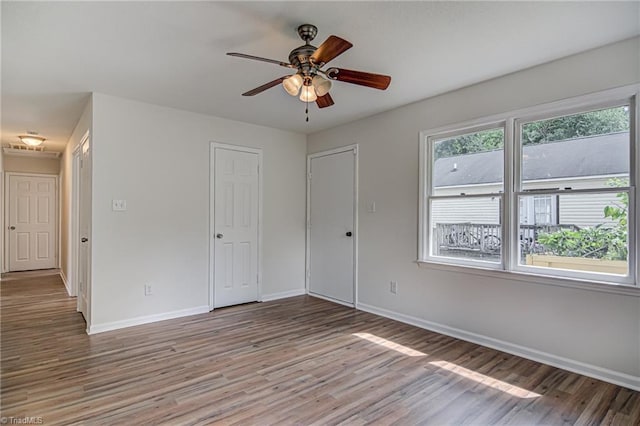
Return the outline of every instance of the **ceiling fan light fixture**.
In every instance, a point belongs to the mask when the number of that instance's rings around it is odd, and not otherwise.
[[[302,90],[299,99],[303,102],[315,102],[317,98],[317,96],[313,86],[309,85],[306,85],[302,87]]]
[[[315,90],[316,95],[319,97],[325,96],[330,90],[332,85],[331,81],[328,80],[319,75],[315,75],[312,80],[312,84]]]
[[[29,146],[38,146],[42,144],[46,139],[43,137],[37,135],[37,133],[33,134],[30,133],[26,135],[21,135],[17,137],[21,140],[20,141]]]
[[[286,92],[292,96],[297,96],[300,90],[300,88],[303,84],[303,78],[300,74],[296,74],[283,80],[283,86]]]

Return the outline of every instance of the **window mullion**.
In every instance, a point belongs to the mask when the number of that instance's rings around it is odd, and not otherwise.
[[[513,270],[515,264],[518,260],[518,235],[517,198],[514,194],[519,185],[516,181],[519,176],[519,153],[517,149],[516,130],[515,131],[516,122],[513,118],[509,118],[506,122],[505,128],[504,177],[505,202],[503,214],[503,233],[505,236],[504,240],[506,244],[503,251],[503,267],[507,270]]]

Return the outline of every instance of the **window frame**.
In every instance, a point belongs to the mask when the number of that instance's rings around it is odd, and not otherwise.
[[[511,252],[513,270],[521,272],[588,280],[593,279],[614,284],[622,284],[635,285],[636,270],[636,260],[635,221],[634,189],[635,185],[633,150],[633,142],[635,138],[634,113],[636,109],[635,95],[623,98],[608,99],[574,107],[562,108],[531,114],[523,114],[514,119],[513,150],[513,172],[514,190],[511,195],[515,201],[524,196],[552,195],[558,197],[563,195],[596,194],[611,192],[628,192],[629,198],[627,239],[628,247],[628,270],[626,276],[602,273],[547,268],[520,264],[520,258],[519,247],[512,247],[515,252]],[[522,177],[523,146],[521,142],[522,128],[525,124],[538,121],[569,116],[594,111],[619,107],[629,105],[630,128],[629,133],[629,185],[625,187],[608,187],[577,189],[559,189],[555,190],[535,189],[524,189],[524,183]],[[512,222],[511,236],[519,234],[519,216],[515,216]]]
[[[427,205],[426,212],[426,227],[427,234],[422,246],[422,252],[426,260],[444,263],[452,263],[461,265],[481,267],[482,268],[503,270],[505,263],[505,251],[502,247],[499,262],[494,262],[469,258],[461,258],[442,256],[437,256],[431,253],[433,235],[430,231],[431,227],[431,205],[433,200],[460,199],[495,197],[499,199],[499,211],[501,235],[504,236],[506,231],[505,225],[507,209],[505,207],[505,198],[506,176],[503,174],[503,187],[502,192],[486,192],[470,194],[433,195],[433,173],[427,173],[425,184],[426,193],[421,201]],[[507,161],[506,154],[506,135],[507,129],[505,120],[486,122],[481,125],[471,126],[449,132],[444,132],[427,136],[424,152],[429,169],[432,170],[435,163],[435,144],[440,141],[460,136],[477,133],[489,130],[502,129],[504,137],[503,144],[503,165]]]
[[[634,295],[640,288],[639,268],[640,256],[637,249],[639,242],[637,213],[640,209],[636,185],[640,176],[638,167],[640,163],[638,123],[640,119],[640,113],[637,101],[640,94],[640,84],[632,85],[521,109],[420,132],[420,155],[418,264],[438,269],[467,271],[491,276],[507,274],[526,281],[528,277],[536,277],[538,282],[613,292],[617,286],[624,293],[631,291]],[[504,192],[500,194],[491,193],[466,196],[502,196],[502,244],[500,264],[431,255],[431,228],[430,200],[448,196],[432,196],[432,181],[434,141],[499,127],[504,124],[504,171],[503,178]],[[519,196],[554,195],[563,195],[585,193],[620,192],[628,190],[629,198],[628,223],[628,274],[624,276],[600,273],[550,269],[519,264]],[[530,122],[615,107],[629,104],[630,113],[629,144],[629,187],[559,190],[522,190],[521,173],[521,125]]]

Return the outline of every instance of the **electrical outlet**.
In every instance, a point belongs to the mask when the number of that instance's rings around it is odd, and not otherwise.
[[[391,281],[390,284],[389,291],[393,294],[397,294],[397,281]]]
[[[144,286],[145,296],[149,296],[153,295],[152,288],[151,284],[145,284]]]
[[[112,200],[112,210],[115,211],[126,211],[127,209],[127,207],[126,200],[114,200],[116,199]]]

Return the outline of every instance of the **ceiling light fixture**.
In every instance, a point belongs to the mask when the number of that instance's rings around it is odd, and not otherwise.
[[[312,85],[306,85],[302,87],[302,90],[299,99],[302,101],[307,103],[316,101],[317,97],[318,97]]]
[[[320,97],[325,96],[329,91],[331,89],[332,83],[328,80],[319,75],[315,75],[312,79],[312,84],[315,90],[317,96]]]
[[[297,96],[303,83],[303,79],[300,74],[296,74],[283,80],[283,86],[286,92],[292,96]]]
[[[47,139],[41,136],[40,135],[39,137],[37,132],[33,132],[29,131],[26,135],[21,135],[17,137],[25,144],[29,146],[38,146],[42,144],[42,143]]]

